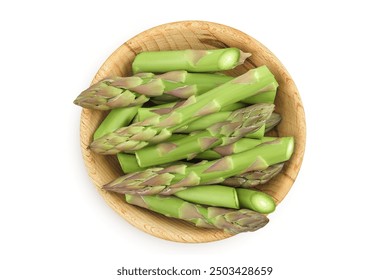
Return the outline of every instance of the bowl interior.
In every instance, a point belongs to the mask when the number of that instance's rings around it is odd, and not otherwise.
[[[132,38],[120,46],[105,62],[98,71],[92,82],[93,83],[110,76],[131,76],[131,64],[136,54],[143,51],[173,50],[188,49],[208,49],[230,47],[236,47],[253,55],[245,63],[226,73],[236,76],[242,74],[248,70],[265,64],[271,70],[279,84],[278,92],[275,103],[276,107],[275,111],[281,114],[283,119],[273,134],[279,136],[295,136],[295,152],[280,174],[262,187],[262,190],[271,195],[277,203],[281,202],[292,186],[300,168],[303,158],[305,143],[305,122],[304,111],[298,91],[292,79],[289,74],[277,58],[263,45],[243,32],[227,26],[210,22],[196,21],[187,21],[165,24],[145,31]],[[123,174],[115,157],[98,155],[90,151],[88,147],[92,140],[93,133],[104,118],[107,113],[93,110],[83,109],[81,116],[80,134],[83,157],[90,177],[105,200],[113,209],[130,223],[143,231],[160,238],[180,242],[208,242],[222,239],[232,236],[222,231],[197,228],[189,223],[174,219],[167,218],[159,214],[127,204],[122,196],[102,190],[101,186]]]

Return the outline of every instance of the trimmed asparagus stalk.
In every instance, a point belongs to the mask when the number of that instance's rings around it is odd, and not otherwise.
[[[174,193],[175,196],[192,203],[207,205],[211,206],[229,208],[238,209],[240,208],[237,195],[235,188],[219,185],[203,185],[199,186],[191,187],[190,188]]]
[[[129,125],[132,120],[137,113],[139,106],[134,106],[136,107],[123,108],[119,108],[111,110],[96,130],[93,136],[94,140],[114,131],[119,128]]]
[[[237,188],[236,190],[239,202],[240,208],[249,209],[263,214],[267,214],[272,213],[275,209],[276,205],[272,197],[265,193],[261,192],[257,190],[245,189]]]
[[[258,190],[235,188],[222,185],[203,185],[194,187],[174,193],[175,196],[192,203],[228,208],[239,209],[249,209],[264,214],[272,213],[275,209],[276,205],[271,196]]]
[[[196,131],[200,131],[204,130],[217,123],[225,121],[230,115],[232,113],[228,111],[221,111],[208,115],[204,116],[180,128],[175,132],[186,133],[190,133]]]
[[[194,49],[171,51],[159,51],[143,52],[136,55],[132,65],[133,73],[148,72],[165,72],[177,70],[185,70],[191,72],[214,72],[232,69],[238,65],[242,64],[250,54],[244,53],[236,48],[223,48],[225,49],[205,50],[192,50]]]
[[[234,187],[250,188],[254,188],[266,183],[278,174],[280,173],[285,163],[279,163],[281,164],[276,164],[269,167],[264,170],[255,170],[241,174],[236,175],[228,178],[223,181],[222,184],[227,186]],[[139,166],[135,155],[121,153],[117,155],[122,171],[126,174],[128,173],[141,171],[147,169]],[[175,164],[180,164],[179,162]],[[223,207],[228,207],[227,205]],[[182,197],[180,198],[187,199]],[[224,205],[217,205],[222,206]],[[194,202],[194,201],[188,200]],[[218,206],[214,205],[212,206]]]
[[[248,231],[254,231],[266,225],[269,220],[265,215],[248,209],[240,209],[240,210],[215,207],[205,207],[187,202],[177,197],[169,196],[141,196],[126,194],[126,199],[127,203],[151,210],[166,216],[169,217],[185,220],[192,223],[198,227],[220,229],[231,234],[236,234]]]
[[[283,170],[284,163],[280,163],[278,164],[272,165],[267,168],[263,170],[255,170],[234,176],[228,178],[223,181],[223,184],[228,186],[248,188],[253,188],[266,183],[278,174]]]
[[[136,156],[134,154],[118,153],[117,158],[120,164],[122,170],[125,174],[128,173],[139,171],[146,169],[146,168],[139,166]],[[173,140],[177,140],[186,137],[186,135],[180,134],[173,134],[170,139]]]
[[[239,102],[231,104],[230,104],[223,107],[221,109],[219,112],[230,112],[246,107],[247,105],[243,103]]]
[[[270,84],[266,87],[261,90],[256,94],[243,100],[242,101],[242,102],[250,104],[265,103],[274,103],[278,86],[278,84],[275,80],[274,82]]]
[[[282,118],[280,114],[273,112],[270,117],[271,118],[267,119],[265,126],[265,132],[267,132],[271,130],[275,127],[281,122]]]
[[[193,84],[200,85],[198,86],[202,89],[201,92],[205,92],[217,86],[227,82],[235,78],[221,73],[194,73],[188,72],[184,70],[178,70],[176,71],[168,71],[164,73],[160,74],[150,73],[152,72],[146,73],[147,72],[137,74],[134,76],[154,78],[159,78],[164,80],[178,83]]]
[[[159,105],[158,105],[150,107],[141,107],[138,109],[136,117],[134,118],[134,122],[139,122],[153,116],[161,115],[170,113],[173,109],[181,105],[183,101],[179,102],[164,103]]]
[[[274,81],[274,82],[270,84],[266,87],[262,89],[254,95],[250,97],[244,99],[241,101],[248,104],[267,103],[274,103],[277,91],[278,85],[277,81]],[[152,97],[151,101],[158,104],[175,101],[179,99],[174,96],[168,95],[160,95],[162,96]],[[201,94],[204,90],[199,89],[196,94]],[[199,87],[202,84],[198,83],[193,83],[195,84]],[[224,76],[229,78],[231,79],[234,77]],[[212,87],[212,85],[209,86]]]
[[[134,154],[118,153],[117,156],[118,161],[120,164],[122,170],[125,174],[128,173],[140,171],[146,169],[139,166],[136,158]]]
[[[138,150],[152,143],[159,143],[169,138],[174,131],[189,123],[195,118],[214,113],[219,111],[225,106],[233,104],[254,94],[275,80],[272,74],[266,66],[263,66],[250,70],[246,73],[218,87],[213,89],[202,95],[189,97],[182,105],[170,113],[164,115],[151,117],[141,122],[133,124],[127,127],[121,128],[111,133],[92,142],[90,148],[95,152],[103,154],[116,154],[123,151],[129,152]]]
[[[250,188],[254,188],[266,183],[278,174],[283,170],[284,163],[281,163],[270,166],[263,170],[255,170],[241,174],[236,175],[228,178],[223,181],[222,184],[227,186],[236,187]],[[121,153],[117,155],[122,170],[125,174],[133,172],[141,171],[147,169],[139,166],[136,157],[132,154],[127,154]],[[187,163],[186,163],[188,167],[192,163]],[[176,162],[175,165],[180,164],[180,162]],[[219,157],[220,159],[220,154],[217,154]]]
[[[132,120],[137,113],[139,106],[134,107],[124,108],[119,108],[111,110],[109,114],[105,118],[94,133],[93,138],[94,140],[114,131],[121,127],[127,126]],[[119,162],[122,169],[125,173],[133,172],[143,170],[138,165],[136,161],[135,156],[134,157],[135,162],[126,156],[131,156],[126,154],[118,154],[117,157]]]
[[[202,94],[212,89],[233,79],[233,77],[218,73],[190,73],[186,71],[173,71],[153,76],[160,78],[172,81],[177,82],[196,85],[197,89],[196,95]],[[172,95],[162,94],[164,95],[153,97],[152,96],[151,101],[155,103],[164,102],[173,102],[178,100],[178,98]]]
[[[191,159],[201,152],[215,147],[228,145],[235,142],[249,133],[253,131],[258,130],[259,126],[263,126],[266,120],[271,114],[274,108],[274,104],[257,104],[237,110],[230,114],[226,120],[213,125],[204,131],[192,134],[187,137],[176,140],[165,142],[139,150],[135,152],[140,167],[147,167],[175,161],[187,158]]]
[[[226,156],[239,153],[253,148],[265,142],[276,140],[278,138],[272,137],[264,137],[261,139],[256,139],[244,138],[240,139],[237,141],[228,145],[221,147],[216,147],[212,149],[210,149],[196,155],[196,158],[201,159],[210,160],[219,159],[223,157],[224,156]]]
[[[126,174],[103,186],[103,189],[120,193],[127,193],[145,195],[156,194],[160,193],[166,195],[172,194],[187,187],[205,184],[216,184],[224,181],[225,179],[236,175],[255,170],[263,170],[272,165],[286,161],[291,157],[294,147],[294,141],[292,137],[282,137],[272,141],[261,144],[252,149],[240,153],[227,156],[217,160],[205,162],[189,166],[182,164],[165,168],[157,167],[147,169],[143,171]]]
[[[246,106],[246,104],[238,102],[224,107],[219,112],[202,117],[198,118],[194,121],[187,125],[201,126],[203,130],[204,129],[210,126],[203,124],[204,122],[208,123],[213,124],[220,121],[226,120],[226,119],[232,111],[242,108]],[[183,104],[179,102],[173,102],[171,103],[167,103],[156,106],[150,107],[142,107],[138,109],[136,121],[142,121],[150,117],[155,116],[167,114],[171,112],[176,108]],[[219,114],[222,113],[220,117],[216,117],[213,122],[209,120],[205,117],[210,117],[215,114]],[[181,132],[185,129],[181,128],[176,132]],[[189,132],[193,132],[199,129],[193,129]],[[224,116],[224,118],[221,117]]]

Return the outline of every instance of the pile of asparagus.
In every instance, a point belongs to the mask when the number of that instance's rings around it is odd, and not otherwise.
[[[106,190],[124,194],[127,202],[175,218],[186,220],[200,227],[221,229],[232,234],[259,229],[268,223],[267,215],[275,210],[275,203],[272,197],[260,191],[258,186],[267,182],[280,172],[293,153],[294,141],[292,137],[268,137],[264,134],[273,129],[281,120],[280,115],[274,112],[274,99],[279,85],[266,65],[252,69],[240,76],[233,77],[220,73],[243,63],[250,55],[236,48],[227,48],[212,50],[196,50],[144,52],[137,55],[132,65],[133,76],[107,78],[93,85],[84,91],[75,99],[74,103],[86,108],[98,110],[111,110],[95,132],[90,148],[94,152],[106,155],[116,155],[125,174],[102,187]]]

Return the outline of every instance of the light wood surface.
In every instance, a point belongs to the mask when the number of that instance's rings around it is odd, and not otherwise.
[[[273,197],[277,203],[281,202],[292,186],[298,174],[304,155],[306,129],[304,111],[298,91],[291,77],[279,60],[263,45],[253,38],[242,32],[233,28],[215,23],[199,21],[184,21],[162,25],[143,32],[132,38],[119,47],[106,61],[98,71],[92,82],[92,84],[108,76],[131,76],[131,64],[136,54],[143,51],[173,50],[182,49],[206,49],[230,47],[236,47],[253,54],[244,64],[226,73],[236,76],[258,66],[267,65],[278,81],[279,87],[275,103],[277,112],[281,114],[284,119],[273,134],[280,136],[295,136],[295,150],[291,159],[285,166],[281,174],[262,187],[262,189]],[[232,236],[219,230],[201,229],[186,222],[168,218],[137,207],[126,204],[122,196],[102,190],[101,186],[111,181],[122,174],[116,157],[101,156],[90,151],[88,147],[92,140],[93,133],[107,113],[93,110],[83,109],[81,115],[80,134],[83,157],[89,174],[98,191],[109,205],[120,215],[131,224],[147,233],[163,239],[179,242],[209,242],[224,239]],[[277,215],[277,211],[272,215]]]

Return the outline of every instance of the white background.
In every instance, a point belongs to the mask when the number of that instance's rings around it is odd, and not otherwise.
[[[1,135],[0,258],[0,279],[108,279],[131,278],[115,276],[119,267],[168,268],[174,265],[179,268],[200,268],[205,271],[211,266],[274,266],[273,274],[263,279],[390,279],[389,263],[390,241],[389,216],[390,212],[389,153],[390,72],[389,11],[384,1],[195,1],[97,1],[77,4],[36,1],[13,1],[0,6]],[[267,46],[284,64],[294,79],[300,91],[307,117],[307,145],[303,166],[296,182],[286,199],[270,217],[271,221],[263,230],[208,244],[184,244],[165,241],[146,234],[130,225],[105,204],[90,181],[84,166],[79,145],[79,120],[81,109],[72,104],[73,99],[87,86],[104,60],[125,41],[142,31],[163,23],[192,19],[213,21],[234,27],[254,37]],[[223,279],[205,275],[200,279]],[[249,277],[241,276],[228,279],[244,279]],[[138,277],[144,279],[159,279],[155,277]]]

